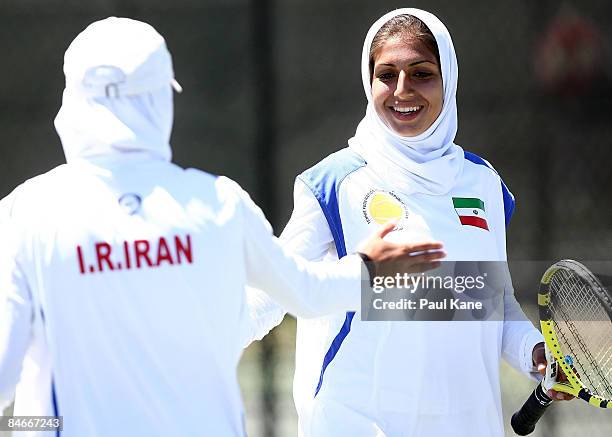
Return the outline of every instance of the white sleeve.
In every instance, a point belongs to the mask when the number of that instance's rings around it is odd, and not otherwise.
[[[14,396],[15,388],[18,382],[21,371],[23,360],[30,342],[33,314],[30,292],[24,275],[18,264],[17,256],[18,252],[18,231],[13,225],[8,210],[10,202],[6,199],[0,202],[0,412],[9,405]]]
[[[246,316],[242,321],[243,326],[242,343],[243,347],[245,348],[255,341],[261,340],[265,336],[275,327],[281,323],[286,313],[284,309],[267,294],[259,289],[248,286],[246,288]]]
[[[255,204],[244,190],[238,188],[240,197],[246,231],[244,235],[245,249],[245,259],[248,285],[263,290],[288,311],[300,317],[311,318],[342,311],[358,310],[361,302],[361,281],[364,265],[357,255],[346,256],[341,261],[312,263],[296,255],[291,255],[272,234],[272,229],[262,212]]]
[[[327,221],[319,203],[312,192],[300,179],[296,179],[294,187],[294,208],[291,217],[280,238],[284,247],[292,253],[298,254],[306,259],[310,261],[320,261],[328,252],[333,243],[333,237]]]
[[[515,297],[513,288],[510,285],[504,294],[504,309],[505,319],[503,327],[502,352],[505,359],[516,369],[521,372],[525,373],[538,380],[537,368],[533,367],[532,354],[534,346],[538,343],[544,341],[542,334],[536,329],[532,323],[525,315]]]
[[[533,365],[532,354],[534,345],[544,340],[541,333],[536,329],[527,317],[515,297],[510,272],[508,268],[506,250],[506,217],[502,200],[498,208],[493,208],[491,212],[496,236],[499,259],[503,261],[504,289],[504,321],[502,343],[502,354],[505,360],[513,367],[520,372],[525,373],[536,379],[539,374]],[[501,178],[497,175],[490,187],[496,190],[491,194],[492,198],[503,199],[502,184]],[[487,163],[492,169],[491,164]]]
[[[333,242],[332,234],[318,202],[310,190],[300,179],[296,179],[294,187],[294,208],[289,221],[280,237],[281,244],[288,252],[299,255],[310,261],[320,261],[328,251]],[[286,311],[267,294],[260,290],[248,286],[246,291],[247,299],[247,322],[245,347],[254,341],[260,340],[282,321]]]
[[[526,317],[515,296],[511,280],[511,276],[506,264],[505,268],[507,272],[507,285],[504,291],[504,323],[503,328],[502,351],[504,357],[508,362],[512,366],[519,371],[527,374],[534,379],[538,379],[537,369],[533,366],[532,353],[534,346],[538,343],[544,341],[543,337],[539,330],[535,328],[532,322]],[[504,232],[497,232],[497,242],[500,259],[506,262],[507,258],[506,249],[506,235],[504,226]],[[505,224],[505,217],[502,206],[498,223]],[[499,196],[502,197],[501,188],[501,179],[499,185]]]

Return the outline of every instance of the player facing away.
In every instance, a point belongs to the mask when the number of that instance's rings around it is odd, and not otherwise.
[[[311,260],[336,259],[354,251],[362,237],[390,219],[402,220],[401,230],[393,233],[403,242],[434,238],[443,242],[450,261],[506,261],[506,228],[514,208],[514,199],[494,169],[486,161],[454,144],[458,123],[456,98],[458,67],[451,36],[441,20],[426,11],[405,8],[385,14],[370,27],[363,46],[361,72],[367,103],[366,113],[347,146],[299,175],[295,184],[293,214],[281,238],[286,248]],[[299,417],[299,435],[311,437],[503,436],[499,367],[501,356],[521,372],[534,376],[544,361],[542,335],[523,314],[510,287],[503,296],[506,321],[463,322],[364,322],[359,312],[342,312],[316,319],[298,319],[293,397]],[[258,327],[260,335],[282,319],[264,300]]]
[[[18,380],[15,414],[63,416],[62,436],[244,436],[243,411],[235,371],[250,324],[244,289],[247,284],[266,290],[285,307],[304,318],[359,308],[362,261],[356,254],[339,262],[314,264],[289,256],[272,237],[270,224],[249,197],[234,181],[192,169],[183,169],[171,163],[170,135],[173,118],[173,87],[178,90],[165,40],[150,26],[138,21],[113,17],[91,24],[72,42],[63,59],[66,82],[62,105],[55,122],[68,163],[19,185],[0,205],[0,411],[12,400]],[[439,243],[408,246],[382,241],[391,226],[381,230],[363,246],[363,253],[372,259],[377,269],[385,259],[398,268],[428,269],[444,256]]]

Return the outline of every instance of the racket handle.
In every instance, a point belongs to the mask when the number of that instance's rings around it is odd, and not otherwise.
[[[538,421],[545,412],[547,408],[552,402],[552,400],[544,391],[541,384],[538,384],[535,389],[519,411],[514,414],[511,419],[511,425],[515,433],[521,436],[525,436],[533,432]]]

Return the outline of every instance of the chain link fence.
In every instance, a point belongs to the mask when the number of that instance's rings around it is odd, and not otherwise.
[[[517,209],[508,233],[509,259],[609,259],[612,248],[612,139],[608,122],[612,113],[611,29],[612,7],[609,2],[590,0],[559,2],[549,0],[502,2],[471,0],[446,1],[286,0],[98,0],[87,2],[72,0],[4,0],[0,6],[0,43],[3,55],[0,90],[4,105],[0,115],[0,197],[8,194],[18,183],[63,162],[62,149],[52,124],[61,102],[63,53],[74,36],[90,22],[111,15],[128,16],[150,22],[166,37],[184,93],[175,97],[175,122],[172,140],[175,162],[232,177],[253,194],[279,233],[291,214],[293,181],[296,175],[330,153],[345,146],[366,108],[360,77],[361,43],[370,24],[386,11],[398,7],[420,7],[438,15],[452,33],[459,61],[459,132],[455,142],[491,161],[517,198]],[[247,413],[247,425],[250,436],[296,436],[296,418],[291,397],[296,322],[288,317],[270,336],[246,350],[239,372]],[[555,406],[534,435],[570,436],[580,431],[594,437],[612,435],[612,417],[608,411],[598,411],[577,401]],[[533,383],[504,365],[502,382],[505,422],[531,391]],[[527,313],[536,316],[530,302],[524,302]]]

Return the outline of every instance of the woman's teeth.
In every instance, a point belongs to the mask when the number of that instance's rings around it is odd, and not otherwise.
[[[397,112],[399,112],[404,114],[417,112],[417,111],[421,109],[421,106],[403,107],[397,107],[395,106],[391,108]]]

